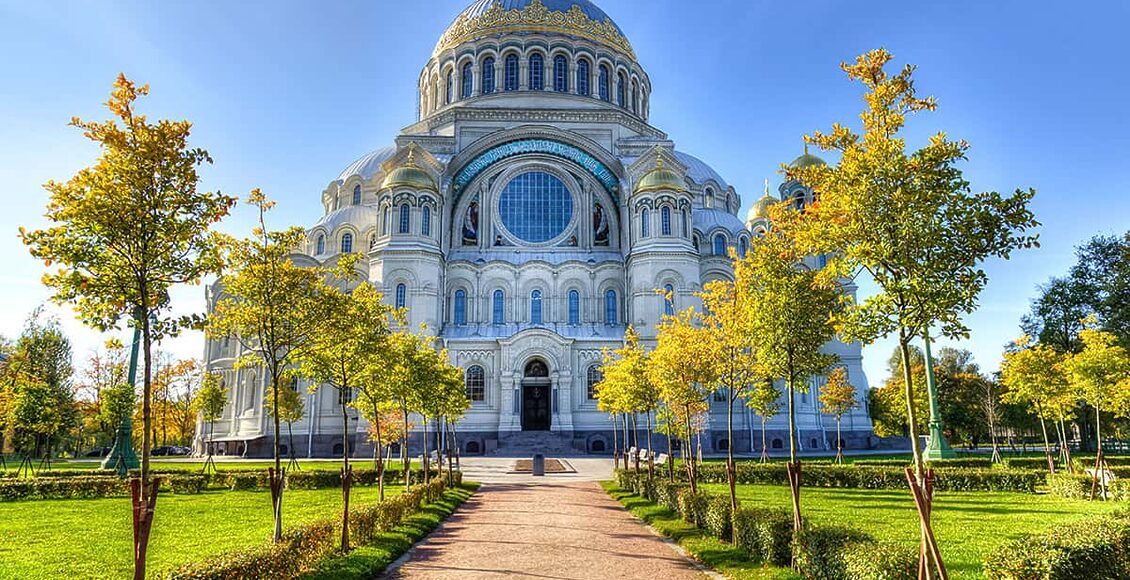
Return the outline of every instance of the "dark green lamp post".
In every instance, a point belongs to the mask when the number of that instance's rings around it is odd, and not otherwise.
[[[101,469],[114,469],[120,477],[126,477],[129,470],[138,469],[140,464],[133,446],[132,431],[132,413],[125,416],[118,428],[114,444],[110,452],[101,463]],[[136,389],[136,382],[141,326],[139,322],[135,325],[129,365],[128,382],[132,388]],[[135,316],[134,321],[138,321],[139,317]]]
[[[928,443],[924,453],[924,460],[931,461],[954,458],[957,454],[947,443],[943,434],[943,427],[939,408],[937,387],[931,349],[931,342],[928,330],[923,335],[925,350],[925,368],[929,403],[930,417],[928,426],[929,432]]]

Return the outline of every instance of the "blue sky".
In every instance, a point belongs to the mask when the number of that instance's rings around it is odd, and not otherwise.
[[[986,265],[991,279],[978,312],[968,318],[972,338],[961,342],[988,371],[996,369],[1002,345],[1018,334],[1017,322],[1038,285],[1073,262],[1073,247],[1094,234],[1130,230],[1130,115],[1125,108],[1130,56],[1130,2],[927,2],[745,1],[599,0],[599,4],[624,29],[653,82],[652,123],[668,133],[681,148],[710,162],[742,195],[744,208],[761,194],[764,178],[779,184],[778,166],[800,154],[802,134],[840,122],[855,124],[861,106],[859,86],[848,83],[837,64],[873,47],[886,46],[901,62],[918,64],[918,89],[940,98],[939,112],[912,120],[907,136],[914,145],[938,129],[972,143],[966,175],[977,191],[1036,187],[1043,248]],[[152,117],[188,118],[195,123],[193,144],[209,149],[216,163],[203,171],[205,187],[239,195],[259,186],[280,202],[273,223],[311,225],[320,215],[319,193],[345,166],[368,151],[385,145],[415,118],[415,81],[440,34],[469,0],[309,2],[258,1],[128,2],[36,2],[0,0],[0,201],[0,335],[15,336],[28,312],[49,295],[39,282],[44,267],[29,256],[15,234],[18,227],[43,225],[44,181],[65,179],[93,160],[97,152],[67,123],[72,115],[102,119],[108,114],[101,106],[118,71],[153,87],[142,107]],[[865,368],[873,385],[882,381],[893,342],[881,341],[865,349]],[[84,330],[65,309],[58,311],[83,358],[106,337]],[[201,356],[202,337],[192,333],[163,346],[181,356]],[[202,310],[203,291],[196,286],[174,294],[179,310]],[[251,214],[241,209],[223,227],[238,234],[249,230]]]

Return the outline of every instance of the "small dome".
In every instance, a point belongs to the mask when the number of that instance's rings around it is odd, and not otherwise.
[[[414,160],[414,151],[410,150],[409,155],[404,164],[392,170],[383,181],[382,190],[400,187],[406,187],[412,189],[439,192],[434,180],[428,173],[417,165]]]
[[[807,142],[804,148],[804,153],[790,163],[790,166],[796,168],[805,168],[815,166],[822,166],[827,164],[824,160],[817,156],[809,153]]]
[[[379,174],[383,163],[395,155],[397,148],[394,146],[388,146],[368,153],[352,163],[339,175],[338,182],[344,182],[355,175],[366,181]]]
[[[735,236],[745,231],[745,226],[738,217],[725,211],[716,209],[695,209],[692,214],[693,229],[702,234],[706,235],[710,234],[719,228],[721,228]]]
[[[781,201],[766,192],[764,196],[755,202],[751,207],[747,215],[747,225],[758,220],[769,220],[769,209]]]
[[[635,193],[643,193],[663,190],[682,191],[686,191],[686,184],[682,177],[677,173],[669,169],[663,167],[662,158],[657,158],[656,167],[652,170],[643,176],[635,188]]]
[[[691,154],[681,151],[676,150],[674,153],[676,157],[681,163],[687,167],[687,177],[696,184],[701,186],[706,184],[707,181],[711,180],[717,183],[723,190],[727,189],[729,185],[718,172],[705,162]]]

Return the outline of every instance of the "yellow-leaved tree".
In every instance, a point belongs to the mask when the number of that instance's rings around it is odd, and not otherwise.
[[[128,326],[140,329],[144,366],[142,382],[142,454],[140,479],[131,482],[134,513],[134,574],[139,580],[145,577],[145,558],[152,525],[158,482],[150,476],[150,458],[153,383],[152,345],[188,327],[200,326],[202,317],[171,315],[170,289],[177,284],[196,284],[206,275],[220,271],[220,261],[212,227],[228,214],[236,199],[216,192],[198,192],[199,166],[212,161],[205,150],[188,146],[191,122],[164,120],[152,122],[135,110],[136,99],[149,93],[149,85],[139,86],[120,74],[106,105],[114,118],[100,123],[73,118],[70,123],[101,148],[98,161],[64,182],[49,181],[44,187],[51,193],[45,217],[53,224],[46,229],[19,233],[33,256],[59,268],[43,276],[43,283],[53,289],[53,301],[70,304],[81,322],[103,332],[118,329],[124,318]]]
[[[837,367],[830,372],[824,385],[820,387],[819,398],[822,411],[835,417],[836,423],[836,446],[837,452],[835,458],[836,463],[843,463],[843,444],[841,432],[841,422],[844,415],[860,406],[856,396],[856,387],[849,382],[846,367]]]
[[[1056,420],[1062,413],[1061,404],[1067,401],[1068,382],[1063,366],[1066,357],[1045,344],[1033,344],[1031,338],[1026,335],[1014,341],[1015,349],[1004,353],[1004,359],[1001,365],[1001,380],[1008,388],[1001,396],[1002,402],[1029,406],[1039,419],[1043,436],[1045,455],[1050,472],[1054,474],[1056,469],[1046,426],[1046,419]]]

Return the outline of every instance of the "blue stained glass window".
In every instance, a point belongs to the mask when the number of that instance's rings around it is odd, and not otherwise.
[[[674,297],[673,288],[670,284],[664,285],[664,314],[670,316],[674,315]]]
[[[641,221],[641,237],[646,238],[650,236],[650,211],[646,208],[642,210]]]
[[[742,237],[739,241],[739,254],[741,258],[745,258],[748,251],[748,243],[746,238]]]
[[[602,65],[600,68],[598,83],[598,90],[599,98],[604,101],[608,101],[610,98],[610,72],[607,66]]]
[[[445,104],[451,104],[453,101],[454,81],[453,80],[453,71],[449,70],[446,76],[446,99]]]
[[[618,321],[617,312],[618,314],[617,296],[615,290],[609,289],[606,293],[605,298],[606,320],[606,324],[611,325],[616,325]]]
[[[319,235],[317,239],[316,250],[316,255],[321,255],[325,253],[325,235]]]
[[[492,57],[487,57],[482,64],[482,83],[481,92],[484,94],[489,94],[494,92],[495,88],[495,59]]]
[[[576,85],[578,94],[585,96],[590,96],[590,65],[588,59],[581,59],[578,61],[577,74],[577,81]]]
[[[421,235],[426,236],[430,236],[430,224],[431,218],[430,213],[430,207],[425,206],[422,210]]]
[[[634,81],[632,84],[632,98],[631,109],[633,113],[639,113],[639,89],[637,84]]]
[[[663,236],[671,236],[671,212],[669,207],[663,207],[661,210],[661,232]]]
[[[341,244],[340,249],[341,253],[351,253],[353,248],[353,236],[349,233],[345,233],[341,239]]]
[[[410,227],[410,207],[407,203],[400,206],[399,213],[399,234],[405,234],[409,233]]]
[[[464,63],[462,70],[462,83],[461,98],[466,99],[472,97],[473,87],[473,66],[471,62]]]
[[[356,185],[353,191],[353,196],[352,205],[360,205],[362,197],[362,189],[360,185]]]
[[[713,239],[713,253],[716,255],[722,256],[726,255],[726,240],[724,234],[716,234]]]
[[[466,325],[466,294],[464,290],[461,289],[456,291],[454,298],[454,324],[458,326]]]
[[[568,325],[579,325],[580,321],[580,316],[579,311],[580,307],[579,300],[579,293],[575,290],[571,290],[568,295]]]
[[[554,57],[554,90],[557,92],[568,92],[568,63],[566,59],[563,55],[558,55]]]
[[[496,290],[493,295],[493,305],[492,320],[494,325],[500,325],[504,323],[504,294],[502,290]]]
[[[681,213],[681,223],[682,233],[685,237],[689,237],[690,233],[688,229],[688,219],[687,210],[683,209]]]
[[[516,91],[519,87],[519,61],[518,56],[514,54],[509,54],[505,60],[504,83],[504,90],[509,91]]]
[[[528,85],[529,90],[539,91],[544,89],[544,61],[541,55],[535,53],[529,57]]]
[[[573,211],[572,196],[563,182],[551,174],[540,171],[531,171],[517,176],[506,185],[500,197],[500,213],[503,224],[507,230],[520,239],[530,243],[544,243],[561,235],[572,220]]]
[[[617,83],[617,105],[621,107],[626,107],[626,85],[627,81],[625,76],[621,74],[618,76]]]
[[[406,287],[404,284],[400,284],[396,287],[395,294],[395,308],[400,309],[405,308],[406,302]]]
[[[531,324],[538,325],[542,324],[542,294],[540,290],[534,290],[531,294]]]

